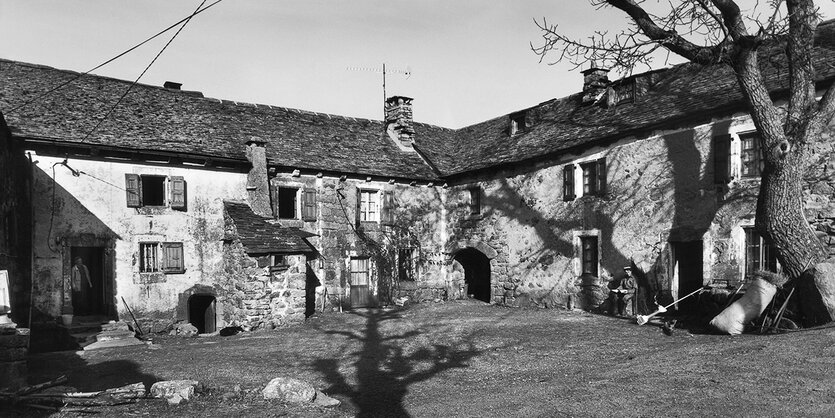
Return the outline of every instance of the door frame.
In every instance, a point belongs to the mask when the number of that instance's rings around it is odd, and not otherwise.
[[[78,234],[62,237],[60,241],[62,258],[62,305],[63,312],[72,312],[72,264],[72,247],[95,247],[102,248],[103,253],[102,278],[105,297],[104,298],[103,315],[110,319],[118,319],[117,310],[115,280],[115,239],[88,234]]]

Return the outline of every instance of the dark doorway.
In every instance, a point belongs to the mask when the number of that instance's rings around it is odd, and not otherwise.
[[[197,328],[199,333],[213,333],[216,329],[216,297],[209,295],[200,294],[193,295],[188,299],[189,322]]]
[[[486,302],[491,302],[491,280],[490,261],[488,257],[478,250],[471,248],[467,248],[460,251],[455,255],[454,260],[459,262],[463,266],[465,274],[465,282],[467,286],[467,293],[469,297]]]
[[[112,286],[105,279],[105,248],[101,247],[73,247],[70,252],[70,272],[73,283],[73,298],[72,302],[74,316],[108,316],[108,302],[111,298]]]
[[[673,269],[672,270],[674,283],[672,283],[673,289],[677,289],[672,296],[677,299],[687,295],[703,286],[703,243],[700,241],[674,242],[671,243]],[[690,310],[697,305],[698,296],[692,296],[678,304],[677,309],[685,311]]]
[[[305,292],[306,296],[305,301],[305,316],[309,317],[315,313],[316,307],[316,287],[320,285],[320,282],[316,276],[310,263],[307,263],[306,270],[306,283]]]

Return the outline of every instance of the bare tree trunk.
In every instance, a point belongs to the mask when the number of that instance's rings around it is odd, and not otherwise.
[[[766,167],[762,177],[757,206],[756,226],[758,231],[774,245],[778,258],[785,274],[793,279],[799,278],[805,270],[826,258],[827,253],[821,242],[814,233],[804,215],[803,208],[802,192],[805,146],[797,145],[785,157],[777,159],[778,164],[768,161],[776,159],[766,157]]]

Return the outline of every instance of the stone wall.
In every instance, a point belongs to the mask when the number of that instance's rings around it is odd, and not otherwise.
[[[271,329],[283,326],[298,324],[304,322],[307,299],[306,273],[307,257],[303,255],[285,255],[287,265],[279,268],[270,265],[270,256],[251,256],[247,254],[239,240],[225,244],[224,252],[225,267],[224,278],[218,287],[218,303],[224,305],[222,316],[224,322],[231,326],[240,326],[250,329],[266,328]]]
[[[703,241],[702,268],[704,284],[713,281],[733,285],[744,277],[744,228],[753,224],[759,180],[741,178],[738,134],[755,129],[748,116],[738,116],[693,127],[659,132],[640,138],[626,138],[607,149],[599,148],[517,169],[508,169],[476,177],[463,178],[447,191],[448,229],[448,253],[453,255],[457,249],[481,247],[484,254],[495,253],[490,259],[492,302],[517,306],[562,307],[571,305],[585,309],[606,309],[608,291],[623,275],[623,267],[634,264],[642,274],[639,280],[647,292],[643,309],[657,296],[663,303],[679,296],[678,276],[673,257],[678,243]],[[824,140],[816,144],[807,187],[807,215],[823,241],[832,245],[833,183],[833,142]],[[608,192],[602,196],[581,196],[569,201],[563,199],[563,168],[568,164],[578,165],[606,157]],[[714,181],[713,164],[714,159],[713,136],[730,134],[735,137],[730,158],[734,180],[728,185],[717,187]],[[580,236],[598,236],[599,272],[597,279],[580,280]],[[475,186],[483,192],[481,215],[470,215],[468,193]],[[582,171],[575,172],[575,190],[582,190]]]
[[[316,190],[317,220],[311,221],[279,219],[281,226],[298,227],[318,235],[308,239],[319,251],[316,260],[309,260],[308,267],[311,275],[320,286],[316,303],[317,309],[338,310],[350,307],[350,257],[369,257],[371,275],[370,288],[375,304],[389,305],[395,297],[409,296],[417,300],[436,298],[443,295],[446,277],[443,271],[445,267],[437,255],[443,251],[445,217],[443,203],[444,190],[436,185],[402,183],[383,179],[339,178],[321,175],[294,174],[290,172],[279,172],[270,180],[273,187],[281,186]],[[380,221],[358,222],[358,193],[359,189],[393,193],[393,222],[390,226]],[[418,253],[417,266],[419,280],[412,282],[400,282],[397,277],[397,255],[400,248],[412,248]]]

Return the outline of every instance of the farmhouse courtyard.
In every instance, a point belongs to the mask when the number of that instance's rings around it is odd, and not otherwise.
[[[195,379],[204,387],[192,401],[174,406],[157,399],[105,409],[106,416],[550,416],[832,416],[835,412],[835,327],[786,334],[723,336],[678,329],[669,337],[653,324],[637,326],[632,319],[623,319],[577,311],[508,308],[471,301],[456,301],[382,310],[360,310],[346,314],[315,315],[301,327],[244,333],[227,337],[157,337],[152,345],[91,351],[38,354],[30,359],[31,384],[51,379],[64,372],[70,378],[67,384],[81,391],[99,390],[131,383],[173,379]],[[304,380],[343,403],[335,408],[303,407],[262,400],[261,390],[275,376],[289,376]]]

